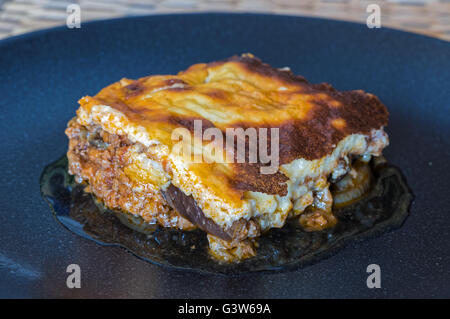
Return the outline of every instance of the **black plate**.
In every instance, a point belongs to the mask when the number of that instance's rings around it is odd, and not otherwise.
[[[431,296],[449,297],[450,241],[449,205],[450,101],[450,43],[389,29],[369,29],[364,25],[317,19],[264,15],[195,14],[131,18],[83,24],[81,29],[58,28],[0,41],[0,95],[2,134],[2,151],[0,155],[2,165],[0,243],[0,297],[19,297],[260,297],[406,297]],[[295,73],[302,74],[312,82],[328,81],[339,89],[363,89],[378,95],[389,108],[391,115],[388,130],[392,144],[384,153],[391,163],[401,168],[416,196],[410,215],[403,227],[396,231],[361,243],[353,243],[335,256],[299,271],[272,275],[250,275],[240,278],[230,278],[168,270],[137,259],[118,247],[105,247],[72,234],[57,224],[39,193],[39,178],[44,166],[66,152],[67,140],[63,133],[66,123],[74,114],[77,99],[84,95],[92,95],[106,85],[123,77],[135,78],[156,73],[173,73],[194,63],[220,59],[240,52],[251,52],[274,66],[290,66]],[[73,263],[80,265],[82,272],[82,289],[71,290],[66,287],[66,267]],[[382,289],[368,289],[366,285],[366,267],[374,263],[380,265],[382,273]]]

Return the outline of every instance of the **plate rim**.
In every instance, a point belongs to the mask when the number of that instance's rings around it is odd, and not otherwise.
[[[247,16],[268,18],[277,17],[292,19],[316,21],[332,22],[337,24],[359,26],[364,26],[364,23],[352,21],[334,19],[330,18],[309,16],[272,13],[244,12],[210,11],[204,11],[200,12],[172,13],[149,14],[143,15],[125,16],[113,18],[99,19],[82,22],[81,29],[83,25],[91,25],[109,23],[119,23],[131,20],[143,20],[150,19],[154,17],[178,17],[189,16],[193,17],[206,16],[238,16],[243,17]],[[70,30],[66,25],[62,24],[62,25],[45,28],[32,31],[20,34],[9,36],[0,40],[0,50],[4,49],[4,47],[32,38],[34,38],[55,32],[58,32]],[[447,45],[450,50],[450,41],[431,36],[404,30],[393,27],[386,27],[382,26],[379,30],[383,30],[383,32],[388,32],[400,34],[406,34],[410,36],[416,37],[422,40],[431,41],[436,41],[442,45]]]

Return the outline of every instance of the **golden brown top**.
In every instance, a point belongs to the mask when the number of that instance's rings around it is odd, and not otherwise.
[[[367,134],[372,130],[387,125],[388,113],[384,105],[374,95],[359,91],[338,92],[328,84],[310,84],[302,77],[294,75],[289,71],[272,68],[249,53],[218,62],[196,64],[176,75],[154,75],[135,80],[124,79],[105,88],[93,97],[85,97],[80,100],[81,107],[88,111],[95,105],[107,105],[121,112],[133,123],[144,127],[150,136],[169,146],[173,145],[170,134],[173,129],[181,126],[193,131],[194,120],[202,120],[203,128],[215,127],[225,132],[226,128],[241,127],[245,129],[249,127],[279,128],[280,138],[280,165],[288,163],[297,158],[317,159],[330,154],[339,141],[348,135],[356,133]],[[286,188],[284,182],[288,179],[282,174],[260,175],[258,164],[236,164],[214,167],[214,173],[225,175],[227,181],[234,189],[260,191],[267,193],[286,194]]]

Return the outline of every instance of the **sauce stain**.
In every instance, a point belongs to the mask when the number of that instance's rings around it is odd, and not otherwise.
[[[409,207],[414,197],[398,168],[387,164],[381,164],[373,167],[375,182],[368,194],[358,202],[335,211],[338,222],[332,229],[316,232],[307,232],[301,229],[298,219],[290,220],[282,229],[271,229],[260,237],[256,256],[236,264],[228,264],[220,263],[211,257],[207,250],[208,245],[206,234],[202,230],[184,231],[163,228],[148,224],[138,217],[112,211],[104,207],[91,194],[83,192],[84,186],[76,183],[67,170],[67,156],[63,157],[45,168],[41,176],[41,194],[50,206],[56,219],[70,231],[101,244],[121,246],[136,256],[146,261],[163,266],[206,273],[233,275],[252,272],[275,272],[295,270],[329,257],[351,241],[365,239],[400,227],[408,216]]]

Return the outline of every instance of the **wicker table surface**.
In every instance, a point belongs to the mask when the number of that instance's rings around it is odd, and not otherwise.
[[[450,40],[450,0],[321,0],[76,0],[0,0],[0,38],[6,37],[36,30],[65,24],[67,16],[67,6],[71,3],[79,3],[81,10],[81,23],[92,20],[134,15],[147,15],[163,13],[196,12],[258,12],[321,17],[365,23],[369,14],[365,10],[370,3],[379,4],[381,11],[381,20],[382,26],[416,32],[443,39]]]

